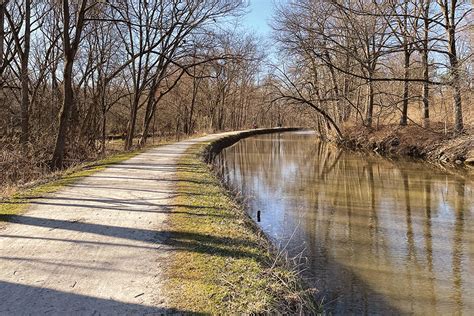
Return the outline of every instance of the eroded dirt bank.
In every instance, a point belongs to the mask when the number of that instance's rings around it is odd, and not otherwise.
[[[340,143],[343,147],[354,149],[370,150],[385,156],[411,157],[424,160],[431,163],[447,165],[448,166],[474,166],[474,131],[472,128],[468,129],[461,135],[455,136],[451,133],[445,131],[443,124],[434,124],[429,129],[425,129],[419,126],[413,125],[406,126],[390,125],[383,126],[377,129],[372,129],[361,127],[348,128],[344,134],[344,140]]]

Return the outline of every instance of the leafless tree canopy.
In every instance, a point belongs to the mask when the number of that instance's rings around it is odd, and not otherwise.
[[[105,154],[120,139],[125,150],[145,145],[150,136],[162,137],[199,132],[281,125],[304,125],[317,128],[322,134],[342,136],[345,125],[363,125],[371,127],[395,122],[402,125],[414,123],[430,127],[430,122],[442,121],[459,134],[472,122],[471,100],[473,83],[472,32],[473,19],[471,2],[455,0],[306,0],[278,2],[272,25],[273,31],[272,44],[235,25],[247,10],[246,1],[226,0],[167,0],[53,1],[5,0],[0,5],[0,143],[2,147],[2,172],[18,180],[18,174],[9,167],[29,165],[38,172],[60,168]],[[276,46],[279,53],[267,53]]]
[[[258,88],[258,75],[263,55],[255,37],[234,28],[234,21],[246,11],[244,1],[227,0],[185,1],[124,1],[45,1],[9,0],[0,5],[0,66],[1,90],[0,99],[1,141],[6,151],[20,150],[18,156],[35,155],[38,163],[54,169],[60,168],[105,152],[109,138],[123,137],[126,151],[137,145],[144,145],[150,135],[190,134],[196,131],[241,128],[257,123],[257,104],[262,98],[256,95]]]
[[[432,109],[437,110],[435,120],[451,123],[456,133],[461,133],[465,127],[463,113],[471,113],[469,99],[472,93],[472,40],[469,36],[472,31],[472,7],[470,2],[453,0],[386,0],[381,1],[349,0],[302,0],[279,4],[273,26],[275,37],[288,61],[275,67],[275,98],[310,106],[320,112],[320,127],[331,126],[340,137],[339,129],[348,122],[372,127],[374,123],[392,123],[398,115],[399,125],[407,125],[408,121],[429,127]]]

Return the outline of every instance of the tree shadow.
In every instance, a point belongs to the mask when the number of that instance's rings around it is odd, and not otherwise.
[[[31,197],[25,198],[28,204],[33,205],[60,206],[66,208],[78,208],[95,209],[107,211],[121,211],[143,213],[170,214],[184,214],[199,217],[204,217],[208,216],[224,218],[229,216],[219,214],[207,214],[196,212],[192,212],[202,209],[217,211],[219,210],[215,207],[195,205],[162,203],[158,203],[146,202],[151,200],[149,199],[145,200],[129,199],[103,198],[78,198],[50,196],[45,198],[37,197]],[[0,202],[0,204],[24,204],[24,201],[8,201],[6,202]],[[5,221],[11,221],[11,217],[4,216],[0,216],[0,222]],[[176,211],[175,208],[185,208],[187,211]],[[154,200],[162,200],[169,199],[169,197]]]
[[[51,230],[66,230],[86,233],[118,238],[128,240],[143,242],[154,245],[159,244],[168,246],[167,249],[203,253],[215,256],[219,256],[237,258],[245,257],[254,259],[259,262],[263,262],[264,258],[248,250],[258,245],[248,240],[228,237],[221,237],[210,235],[175,231],[171,230],[163,230],[159,231],[144,229],[105,225],[75,221],[70,221],[35,217],[23,215],[16,215],[14,216],[8,216],[8,221],[12,223],[31,226],[48,228]],[[6,220],[5,215],[0,215],[0,221]],[[7,233],[3,236],[9,236]]]
[[[156,306],[149,306],[138,303],[143,295],[147,295],[149,293],[137,293],[138,297],[132,297],[131,300],[137,300],[137,303],[130,303],[122,302],[112,299],[107,299],[55,290],[46,288],[30,286],[8,282],[0,281],[0,296],[1,300],[0,309],[0,314],[5,315],[20,315],[43,314],[68,315],[101,315],[105,314],[110,315],[184,315],[199,314],[194,312],[172,309]]]
[[[123,248],[121,247],[130,248],[134,248],[148,250],[156,250],[160,249],[159,245],[139,245],[126,243],[110,242],[104,242],[87,240],[83,240],[67,238],[44,237],[34,236],[28,236],[9,234],[11,235],[0,234],[0,238],[7,240],[11,240],[11,242],[15,242],[17,240],[40,240],[50,242],[60,242],[77,244],[86,245],[92,245],[104,247],[112,247]]]
[[[323,302],[325,313],[337,315],[402,315],[403,311],[389,301],[387,297],[373,289],[365,280],[361,278],[348,267],[329,257],[310,258],[303,275],[304,279],[313,286],[319,290],[315,297],[316,301]],[[314,273],[318,270],[318,274]],[[322,270],[325,273],[321,274]]]
[[[99,185],[92,185],[88,183],[73,183],[75,184],[67,185],[67,187],[72,188],[79,187],[77,188],[98,189],[102,189],[111,190],[132,192],[155,193],[163,193],[173,195],[178,195],[178,193],[173,193],[168,190],[143,189],[129,188],[113,186]],[[207,195],[202,193],[197,192],[179,192],[179,194],[202,195]]]
[[[212,184],[212,182],[208,181],[199,181],[188,179],[184,180],[176,179],[172,179],[150,178],[144,178],[125,176],[114,176],[100,173],[102,174],[98,175],[95,175],[95,174],[88,176],[88,179],[107,179],[128,180],[148,181],[159,182],[169,182],[174,183],[185,182],[199,184],[205,185]]]

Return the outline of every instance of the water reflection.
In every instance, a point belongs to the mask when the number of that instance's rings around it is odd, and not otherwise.
[[[474,205],[473,182],[431,169],[423,164],[408,162],[394,162],[367,155],[345,152],[318,140],[314,135],[306,133],[282,133],[248,138],[225,150],[217,157],[217,163],[227,181],[248,199],[252,218],[256,219],[266,233],[279,244],[288,244],[288,251],[294,255],[303,252],[308,260],[305,276],[320,290],[319,299],[324,298],[327,308],[335,313],[412,313],[421,314],[474,313]]]

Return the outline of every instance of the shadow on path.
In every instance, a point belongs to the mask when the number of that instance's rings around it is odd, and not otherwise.
[[[190,251],[209,254],[211,255],[237,258],[242,257],[250,257],[260,262],[265,259],[253,253],[244,250],[247,247],[255,247],[256,245],[248,240],[226,237],[219,237],[210,235],[164,230],[160,231],[116,226],[111,226],[92,223],[86,223],[78,221],[68,221],[34,217],[22,215],[8,217],[8,222],[24,225],[49,228],[52,230],[59,229],[100,235],[128,240],[143,242],[155,245],[159,244],[168,246],[175,250]],[[4,220],[5,215],[0,215],[0,221]],[[7,237],[10,235],[2,235]]]
[[[36,197],[26,198],[28,204],[33,205],[61,206],[65,208],[82,208],[103,210],[135,212],[171,214],[171,212],[185,214],[193,216],[206,216],[223,217],[223,215],[214,214],[212,215],[196,213],[192,212],[192,210],[206,209],[218,211],[218,209],[214,207],[205,206],[149,202],[150,199],[143,200],[137,199],[98,198],[83,198],[57,197],[52,196],[44,198]],[[6,202],[0,202],[0,204],[24,204],[24,201],[8,201]],[[0,221],[11,221],[12,217],[4,216],[0,216]],[[176,208],[185,208],[190,211],[172,211]],[[165,197],[163,198],[152,199],[152,201],[157,200],[167,200],[172,197]],[[89,202],[92,204],[87,204]]]
[[[188,311],[176,310],[130,303],[121,302],[111,299],[106,299],[77,294],[64,292],[45,288],[29,286],[13,283],[0,281],[0,314],[5,315],[31,315],[44,314],[67,315],[76,314],[88,315],[174,315],[192,314]],[[140,300],[140,296],[136,297],[131,297],[130,300]],[[43,304],[46,300],[49,304]]]

